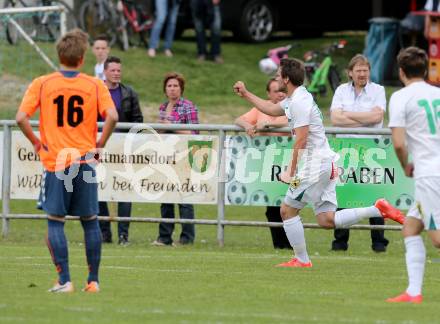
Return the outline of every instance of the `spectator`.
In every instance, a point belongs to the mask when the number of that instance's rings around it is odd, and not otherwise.
[[[221,53],[221,21],[220,0],[191,0],[191,7],[195,30],[196,31],[197,49],[198,60],[201,61],[205,60],[207,56],[205,25],[209,24],[210,28],[210,39],[211,43],[210,54],[215,63],[221,64],[224,62]]]
[[[175,73],[169,73],[165,75],[163,83],[163,90],[167,99],[159,108],[159,122],[167,124],[198,124],[198,114],[197,107],[190,101],[182,97],[185,89],[185,81],[182,75]],[[173,242],[172,235],[175,227],[174,223],[160,223],[159,228],[159,237],[151,244],[157,246],[172,246]],[[193,243],[195,236],[195,229],[194,224],[182,224],[182,231],[180,236],[179,243],[183,245]],[[194,219],[194,209],[192,204],[178,204],[180,217],[182,219]],[[161,206],[161,218],[175,218],[174,208],[174,204],[164,203]],[[195,131],[190,131],[180,130],[173,133],[184,134],[199,133]]]
[[[166,57],[172,57],[173,55],[171,48],[174,37],[177,18],[180,4],[180,0],[155,0],[156,15],[154,24],[151,33],[149,44],[149,48],[148,53],[149,57],[155,57],[157,48],[158,48],[160,37],[164,23],[167,22],[166,30],[165,34],[164,53]]]
[[[331,120],[333,125],[339,127],[363,127],[382,128],[384,113],[386,109],[386,100],[384,87],[370,81],[370,65],[368,59],[361,54],[357,54],[350,61],[348,67],[348,76],[351,81],[341,85],[336,89],[331,106]],[[349,229],[335,229],[334,233],[335,239],[332,243],[332,250],[348,250]],[[385,252],[388,241],[384,236],[384,230],[371,230],[372,249],[377,252]],[[369,218],[370,225],[384,225],[384,218]],[[344,135],[344,137],[372,137],[367,135]]]
[[[422,46],[426,47],[426,40],[423,36],[425,25],[425,16],[415,14],[411,11],[416,11],[417,7],[414,2],[414,5],[404,18],[400,22],[400,31],[402,38],[402,46],[405,47],[409,46],[413,46],[420,43]]]
[[[94,69],[95,73],[95,77],[99,78],[101,80],[105,81],[104,68],[104,63],[109,55],[110,49],[107,37],[105,36],[99,36],[94,40],[92,49],[93,53],[95,56],[96,60],[96,64]]]
[[[286,116],[274,117],[263,113],[254,107],[248,112],[242,115],[235,120],[235,124],[245,129],[247,134],[252,137],[257,136],[286,136],[285,133],[266,132],[260,133],[258,132],[264,129],[271,128],[284,127],[288,125],[288,121]],[[278,82],[272,77],[267,83],[266,90],[269,101],[273,103],[277,103],[283,100],[286,96],[285,92],[281,91]],[[284,230],[282,227],[271,227],[270,229],[274,248],[282,249],[291,247]],[[267,220],[270,222],[278,222],[282,223],[279,206],[267,206],[266,213]]]
[[[135,91],[130,87],[122,83],[121,84],[122,68],[122,61],[117,57],[111,56],[107,58],[104,64],[104,69],[105,81],[117,110],[120,122],[143,123],[143,116],[141,112],[138,97]],[[125,245],[129,243],[128,238],[129,222],[118,222],[118,244]],[[111,223],[107,221],[100,221],[100,226],[103,238],[103,242],[110,243],[112,242]],[[130,217],[132,204],[129,202],[118,202],[118,217]],[[99,202],[99,216],[109,216],[109,212],[107,202]]]

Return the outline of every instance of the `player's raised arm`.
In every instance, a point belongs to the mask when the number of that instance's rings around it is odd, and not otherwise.
[[[233,88],[236,94],[245,99],[252,104],[258,109],[262,112],[268,115],[273,116],[283,116],[285,113],[281,106],[277,103],[275,104],[267,100],[261,98],[252,93],[246,89],[245,85],[242,81],[238,81],[234,84]]]

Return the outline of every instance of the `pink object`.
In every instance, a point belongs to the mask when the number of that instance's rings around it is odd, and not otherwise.
[[[288,52],[291,48],[292,47],[291,45],[287,45],[287,46],[280,47],[272,49],[269,50],[267,54],[268,57],[273,60],[273,62],[279,65],[282,58],[287,58],[288,56]]]

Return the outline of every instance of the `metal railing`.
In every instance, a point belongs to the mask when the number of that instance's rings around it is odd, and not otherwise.
[[[272,227],[281,227],[283,223],[255,221],[247,221],[225,220],[225,182],[218,181],[217,219],[172,219],[141,217],[108,217],[98,216],[99,220],[130,222],[169,223],[214,225],[217,226],[217,239],[219,246],[224,246],[224,226],[231,226]],[[34,219],[38,220],[47,219],[47,216],[39,214],[10,214],[10,207],[11,160],[11,129],[17,126],[15,121],[9,120],[1,120],[0,125],[3,125],[3,148],[2,209],[2,233],[4,237],[9,233],[9,219]],[[212,133],[216,132],[219,136],[218,167],[217,171],[221,171],[224,167],[223,159],[224,145],[227,132],[243,132],[243,129],[235,125],[213,124],[136,124],[149,129],[160,130],[191,130],[204,131]],[[385,128],[381,129],[361,128],[347,128],[327,127],[325,133],[330,135],[343,134],[376,135],[390,135],[391,131]],[[349,229],[368,230],[374,229],[395,230],[399,230],[403,227],[399,225],[353,225]],[[131,123],[118,123],[116,128],[128,130],[135,125]],[[305,223],[303,227],[318,229],[323,228],[315,223]],[[277,132],[291,133],[291,129],[287,127],[276,129]],[[71,216],[65,216],[69,220],[79,220],[79,217]],[[39,124],[39,121],[31,121],[31,125],[36,128]],[[274,129],[270,129],[269,132],[274,131]],[[100,127],[104,123],[99,123]]]

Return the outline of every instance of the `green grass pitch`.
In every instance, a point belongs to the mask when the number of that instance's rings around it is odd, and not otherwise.
[[[278,269],[273,265],[291,258],[291,252],[272,250],[268,228],[226,227],[225,248],[217,247],[215,226],[196,226],[197,238],[194,246],[176,247],[153,247],[148,244],[157,237],[157,224],[132,224],[130,230],[131,245],[126,247],[110,244],[104,245],[100,277],[102,291],[96,295],[81,293],[87,273],[81,227],[78,222],[67,222],[66,231],[70,245],[71,276],[77,291],[71,295],[46,293],[57,277],[44,242],[46,221],[11,221],[10,235],[0,241],[0,323],[145,323],[272,323],[276,322],[319,323],[432,323],[438,321],[437,315],[440,286],[438,252],[429,247],[424,290],[425,301],[420,305],[389,305],[383,300],[403,291],[407,283],[402,240],[398,232],[386,232],[390,244],[385,254],[371,252],[369,231],[351,231],[349,252],[329,252],[332,231],[318,230],[306,230],[309,251],[314,265],[312,269]],[[264,209],[255,207],[227,207],[227,219],[264,220]],[[159,216],[159,205],[134,204],[134,215]],[[197,218],[215,218],[215,206],[196,206]],[[33,212],[33,203],[21,201],[14,204],[15,212]],[[304,214],[304,222],[315,221],[307,209]],[[175,234],[179,234],[181,226],[177,225]],[[113,233],[115,237],[116,227],[113,223]]]

